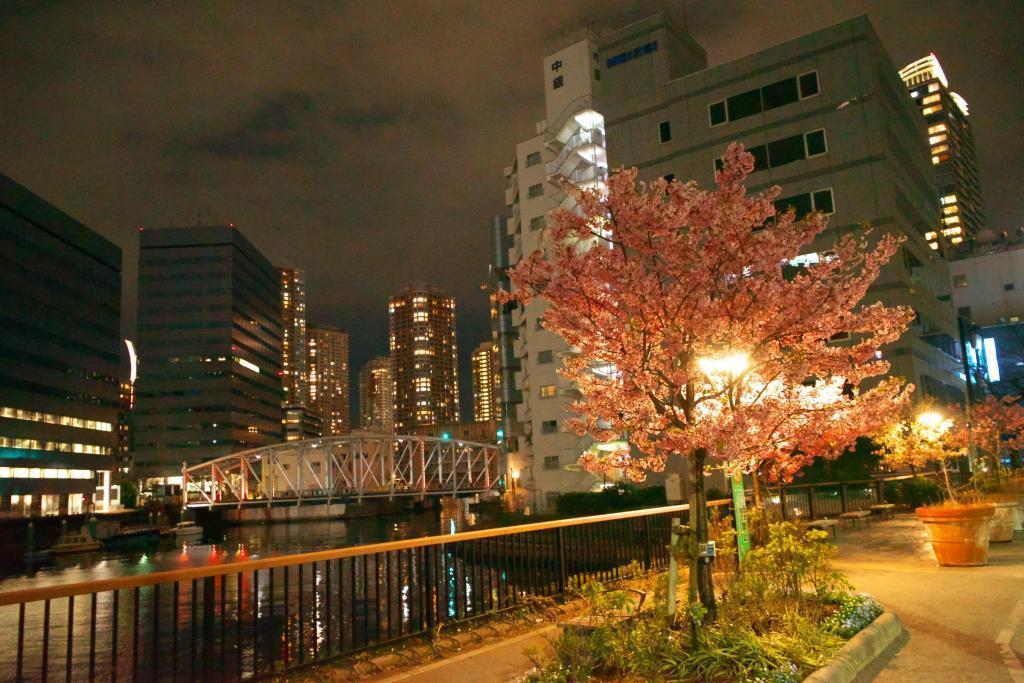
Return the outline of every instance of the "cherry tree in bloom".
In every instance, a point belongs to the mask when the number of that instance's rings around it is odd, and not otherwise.
[[[914,316],[911,309],[874,304],[858,307],[872,281],[901,244],[894,236],[872,237],[866,229],[845,234],[819,262],[795,268],[788,266],[825,228],[825,216],[815,213],[797,222],[792,212],[778,214],[773,204],[779,188],[749,197],[743,183],[753,168],[753,157],[736,143],[727,150],[713,190],[702,190],[694,183],[657,181],[638,185],[635,168],[611,176],[607,191],[573,190],[580,211],[557,210],[541,250],[524,257],[511,273],[514,297],[526,302],[537,296],[548,302],[543,323],[579,352],[564,362],[562,375],[577,385],[583,397],[572,406],[578,416],[569,427],[604,442],[626,434],[642,456],[624,451],[584,456],[581,463],[593,472],[616,467],[638,481],[649,471],[661,471],[669,457],[689,458],[691,526],[698,543],[708,538],[703,482],[709,465],[747,473],[759,465],[786,479],[816,456],[835,457],[907,400],[910,389],[894,379],[877,380],[890,367],[876,352],[899,337]],[[714,598],[709,568],[701,563],[697,574],[702,602],[714,618]],[[716,359],[744,358],[743,368],[727,373],[715,371]],[[850,336],[849,343],[828,343],[835,336]]]
[[[949,477],[950,463],[961,454],[955,435],[959,427],[954,419],[926,408],[915,417],[905,410],[902,416],[895,416],[892,422],[873,437],[879,447],[877,451],[888,465],[896,468],[905,467],[922,468],[933,463],[940,466],[948,497],[955,502],[959,500],[958,494]]]
[[[967,449],[971,440],[980,448],[989,454],[993,471],[999,472],[999,455],[1003,447],[1015,450],[1024,449],[1024,407],[1020,403],[1020,397],[1010,396],[999,398],[990,395],[982,402],[972,406],[971,435],[972,439],[968,439],[967,426],[964,420],[958,417],[951,431],[950,438],[958,448]],[[951,406],[948,413],[959,416],[961,412],[960,406]]]

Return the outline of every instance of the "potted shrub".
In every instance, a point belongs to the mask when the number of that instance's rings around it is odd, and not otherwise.
[[[936,559],[941,566],[977,566],[986,564],[990,539],[991,521],[995,513],[995,506],[990,503],[973,503],[959,493],[951,482],[949,470],[950,461],[960,453],[950,440],[949,433],[953,421],[935,412],[925,411],[914,419],[903,419],[895,424],[880,437],[881,453],[890,465],[924,467],[934,462],[940,467],[947,500],[942,504],[919,507],[914,511],[927,530]]]

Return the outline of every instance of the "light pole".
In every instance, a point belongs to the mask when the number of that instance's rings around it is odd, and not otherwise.
[[[730,408],[734,407],[731,384],[749,367],[749,356],[744,353],[732,353],[721,356],[699,358],[697,363],[702,372],[710,378],[723,375],[727,383],[726,390],[728,394],[727,401]],[[750,537],[746,506],[745,489],[741,473],[735,473],[731,479],[731,484],[736,532],[737,532],[737,547],[738,559],[742,562],[750,548]]]

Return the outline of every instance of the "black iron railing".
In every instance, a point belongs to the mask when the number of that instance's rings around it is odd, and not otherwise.
[[[666,507],[307,553],[0,594],[0,625],[8,634],[12,647],[0,650],[0,680],[234,680],[259,678],[429,632],[436,627],[506,610],[541,596],[560,596],[575,582],[616,579],[667,566],[669,531],[673,516],[685,519],[686,506]]]

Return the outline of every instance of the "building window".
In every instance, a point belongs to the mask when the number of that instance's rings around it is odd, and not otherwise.
[[[560,465],[558,456],[545,456],[543,466],[545,470],[558,470]]]
[[[787,79],[766,86],[761,89],[761,94],[764,110],[774,109],[799,100],[798,89],[796,79]]]
[[[674,181],[675,179],[675,174],[673,173],[668,173],[663,176],[666,182],[670,183]]]
[[[550,398],[556,396],[556,385],[544,385],[540,387],[540,398]]]
[[[553,352],[550,350],[543,350],[538,352],[537,356],[537,360],[538,364],[549,364],[553,362]]]
[[[672,136],[671,129],[671,125],[669,121],[663,121],[659,123],[659,138],[661,143],[666,143],[672,140]]]
[[[819,90],[818,75],[816,71],[812,71],[799,76],[799,81],[800,99],[805,99],[819,94]]]
[[[824,189],[813,192],[813,205],[815,210],[826,214],[830,214],[834,213],[834,203],[833,194],[831,189]]]
[[[558,427],[557,420],[546,420],[541,423],[541,434],[553,434],[558,432]]]
[[[530,229],[535,231],[541,229],[545,228],[547,224],[546,220],[546,216],[543,215],[532,218],[530,222]]]
[[[1014,290],[1015,287],[1013,283],[1007,283],[1005,284],[1004,285],[1004,291],[1009,291]]]
[[[751,116],[763,112],[760,88],[733,96],[726,100],[728,116],[729,121],[733,121]]]
[[[535,198],[543,194],[543,185],[539,183],[529,186],[527,194],[529,198]]]
[[[805,143],[803,135],[798,135],[775,141],[768,144],[768,167],[777,167],[805,159]]]
[[[725,100],[709,104],[709,120],[712,127],[727,123],[726,106]]]
[[[813,131],[804,134],[806,151],[807,158],[819,156],[827,153],[827,143],[824,129]]]
[[[541,153],[538,151],[530,153],[526,156],[525,165],[528,167],[530,167],[541,163]]]
[[[953,283],[955,288],[965,288],[968,286],[967,277],[965,274],[960,274],[958,275],[954,275],[953,279]]]

